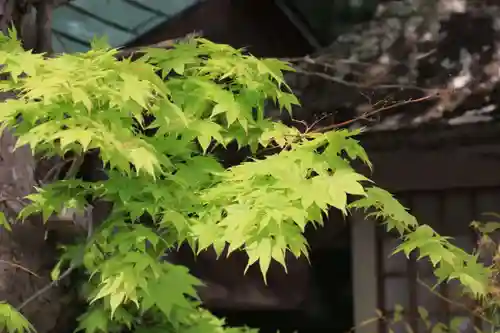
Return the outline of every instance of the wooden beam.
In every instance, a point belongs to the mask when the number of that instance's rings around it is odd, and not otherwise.
[[[371,177],[377,184],[393,192],[428,190],[440,190],[454,188],[467,188],[500,186],[500,144],[483,144],[467,146],[441,148],[429,150],[417,150],[405,149],[381,151],[367,151],[375,168]]]
[[[357,212],[349,217],[352,226],[351,237],[352,265],[354,308],[354,333],[378,333],[378,321],[372,320],[378,316],[376,312],[379,305],[378,298],[377,262],[376,227],[376,222],[366,218],[364,214]]]

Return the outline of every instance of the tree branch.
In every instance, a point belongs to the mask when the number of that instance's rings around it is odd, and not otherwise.
[[[313,132],[324,132],[346,126],[360,120],[369,118],[379,113],[398,107],[406,105],[415,103],[422,102],[436,98],[437,98],[441,95],[437,93],[429,95],[418,98],[405,100],[404,101],[396,102],[390,105],[381,107],[365,113],[359,116],[343,122],[331,124],[331,125],[323,127],[313,130]]]
[[[137,53],[142,53],[145,49],[150,48],[168,49],[173,47],[176,44],[180,42],[189,40],[198,37],[202,37],[202,32],[194,32],[182,37],[176,38],[168,40],[164,40],[154,44],[150,45],[136,47],[130,48],[125,48],[120,51],[115,55],[119,59],[127,58],[139,54]]]
[[[30,303],[55,286],[62,280],[69,276],[73,271],[75,268],[75,266],[70,266],[68,269],[63,272],[59,278],[46,285],[46,286],[39,290],[27,299],[21,304],[16,308],[19,312],[21,310]]]

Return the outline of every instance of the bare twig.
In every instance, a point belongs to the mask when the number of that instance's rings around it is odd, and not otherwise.
[[[61,281],[67,277],[72,273],[75,268],[75,266],[71,266],[61,274],[59,278],[53,281],[49,284],[39,290],[27,299],[20,305],[16,308],[18,311],[22,309],[30,303],[55,286]]]
[[[381,313],[377,313],[377,316],[375,316],[366,320],[365,320],[359,324],[349,329],[346,333],[349,333],[354,332],[360,328],[367,326],[371,324],[376,323],[380,321],[386,322],[387,320]]]
[[[333,63],[348,64],[353,64],[365,66],[372,66],[374,63],[360,61],[351,59],[342,59],[344,58],[333,59],[327,54],[321,54],[316,56],[312,55],[308,55],[301,57],[284,58],[280,58],[280,60],[291,63],[301,63],[303,62],[318,65],[322,65],[330,66],[334,67]]]
[[[84,156],[83,155],[79,155],[75,157],[74,157],[71,165],[65,176],[65,180],[75,177],[79,170],[84,160]]]
[[[340,78],[323,72],[314,71],[310,71],[295,67],[295,72],[304,75],[312,76],[316,76],[332,82],[334,82],[345,86],[350,87],[362,89],[375,89],[379,90],[383,89],[416,90],[426,92],[435,91],[435,89],[429,88],[425,88],[413,85],[397,84],[366,84],[349,81]]]
[[[20,310],[30,303],[55,286],[61,281],[70,275],[77,267],[77,266],[73,264],[63,272],[58,278],[39,290],[27,299],[20,305],[16,309]],[[79,170],[82,164],[84,159],[83,155],[79,155],[72,158],[72,163],[68,171],[65,176],[65,179],[69,179],[75,176]],[[92,208],[90,205],[88,212],[81,217],[86,221],[79,221],[80,224],[84,223],[87,229],[87,240],[91,239],[93,233],[92,212]],[[73,216],[74,219],[80,218],[77,216]],[[75,223],[77,222],[75,219]]]
[[[17,310],[20,310],[33,301],[42,295],[53,287],[57,286],[57,284],[69,276],[79,265],[72,263],[69,268],[66,269],[58,278],[39,290],[27,299],[20,305],[17,308]],[[92,210],[92,206],[89,207],[90,216],[88,216],[87,224],[87,242],[91,240],[94,230],[93,231]],[[81,255],[83,256],[83,252]]]
[[[327,115],[323,115],[323,116],[314,121],[311,125],[308,126],[308,131],[309,131],[313,128],[319,123],[323,120],[329,116]]]
[[[311,125],[307,125],[304,121],[296,120],[291,121],[302,124],[306,127],[304,133],[300,136],[304,136],[310,133],[323,133],[332,130],[340,128],[364,119],[367,119],[382,112],[398,107],[411,104],[425,101],[440,97],[440,93],[434,93],[436,94],[429,95],[414,99],[410,99],[394,103],[389,105],[385,105],[379,108],[374,109],[359,116],[343,122],[337,123],[332,124],[327,126],[314,129],[314,125],[315,126],[327,116],[324,116],[319,119],[315,121]],[[261,153],[280,148],[285,149],[285,148],[278,145],[272,145],[264,148],[259,151]],[[377,105],[377,103],[373,105]]]
[[[46,173],[43,177],[41,181],[40,180],[41,185],[51,182],[60,174],[61,170],[69,161],[63,159],[63,160],[56,162]]]
[[[309,125],[306,124],[308,123],[304,122],[306,121],[300,120],[291,119],[291,121],[302,125],[304,126],[306,131],[309,129]]]
[[[280,58],[280,60],[290,63],[295,64],[305,63],[324,67],[325,68],[338,69],[338,64],[343,65],[354,65],[364,67],[370,67],[376,64],[372,62],[361,61],[353,59],[337,58],[332,58],[332,56],[328,54],[319,54],[317,55],[308,55],[301,57],[296,57]],[[420,60],[424,59],[436,53],[438,49],[434,48],[428,52],[417,56],[417,59]],[[390,60],[395,64],[400,65],[404,65],[408,66],[408,63],[394,59]]]
[[[0,259],[0,263],[6,264],[13,267],[18,268],[38,278],[40,278],[41,277],[34,272],[20,265],[9,261],[3,260]]]
[[[331,125],[320,128],[314,130],[314,132],[324,132],[345,126],[353,123],[362,119],[366,119],[367,118],[375,115],[382,112],[398,107],[411,104],[425,101],[437,98],[440,94],[435,94],[433,95],[429,95],[414,99],[410,99],[399,102],[394,103],[390,105],[382,107],[366,113],[360,116],[340,123],[336,123]]]

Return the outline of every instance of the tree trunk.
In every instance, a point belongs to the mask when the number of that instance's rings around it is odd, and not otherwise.
[[[0,136],[0,211],[4,213],[12,226],[11,233],[0,226],[0,301],[5,301],[17,308],[33,325],[38,333],[59,332],[67,332],[75,317],[74,304],[77,295],[64,286],[65,280],[56,286],[51,285],[50,273],[56,262],[58,255],[54,246],[45,241],[46,229],[39,217],[32,217],[23,222],[15,220],[18,213],[24,205],[22,198],[33,191],[36,182],[34,173],[36,162],[28,146],[13,150],[16,140],[11,129],[6,129]],[[37,52],[50,52],[50,45],[47,41],[49,34],[51,6],[54,2],[49,0],[44,4],[40,1],[0,0],[0,29],[4,34],[12,24],[16,29],[19,36],[24,37],[23,46],[29,49],[35,48]],[[35,6],[46,19],[39,17],[34,21],[32,13]],[[15,98],[14,94],[2,94],[0,98],[0,102],[10,98]],[[35,24],[44,29],[36,29]]]
[[[12,224],[12,232],[8,232],[4,229],[0,229],[0,300],[5,301],[18,308],[32,296],[51,283],[50,272],[55,263],[58,254],[45,240],[45,228],[39,218],[30,218],[23,222],[18,221]],[[10,221],[15,221],[16,216],[23,203],[18,199],[32,192],[35,182],[33,172],[35,165],[35,161],[28,147],[22,147],[14,151],[15,138],[10,130],[5,130],[0,137],[0,209]],[[68,324],[61,322],[62,318],[68,318],[68,305],[73,295],[64,290],[62,286],[53,286],[21,308],[21,311],[40,333],[60,331],[58,326]]]

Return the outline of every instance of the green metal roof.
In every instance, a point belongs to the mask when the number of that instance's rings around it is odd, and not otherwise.
[[[52,24],[53,36],[53,46],[54,52],[77,52],[89,50],[91,40],[95,37],[107,36],[110,46],[117,47],[124,45],[149,31],[151,29],[164,22],[200,0],[75,0],[55,10]]]

